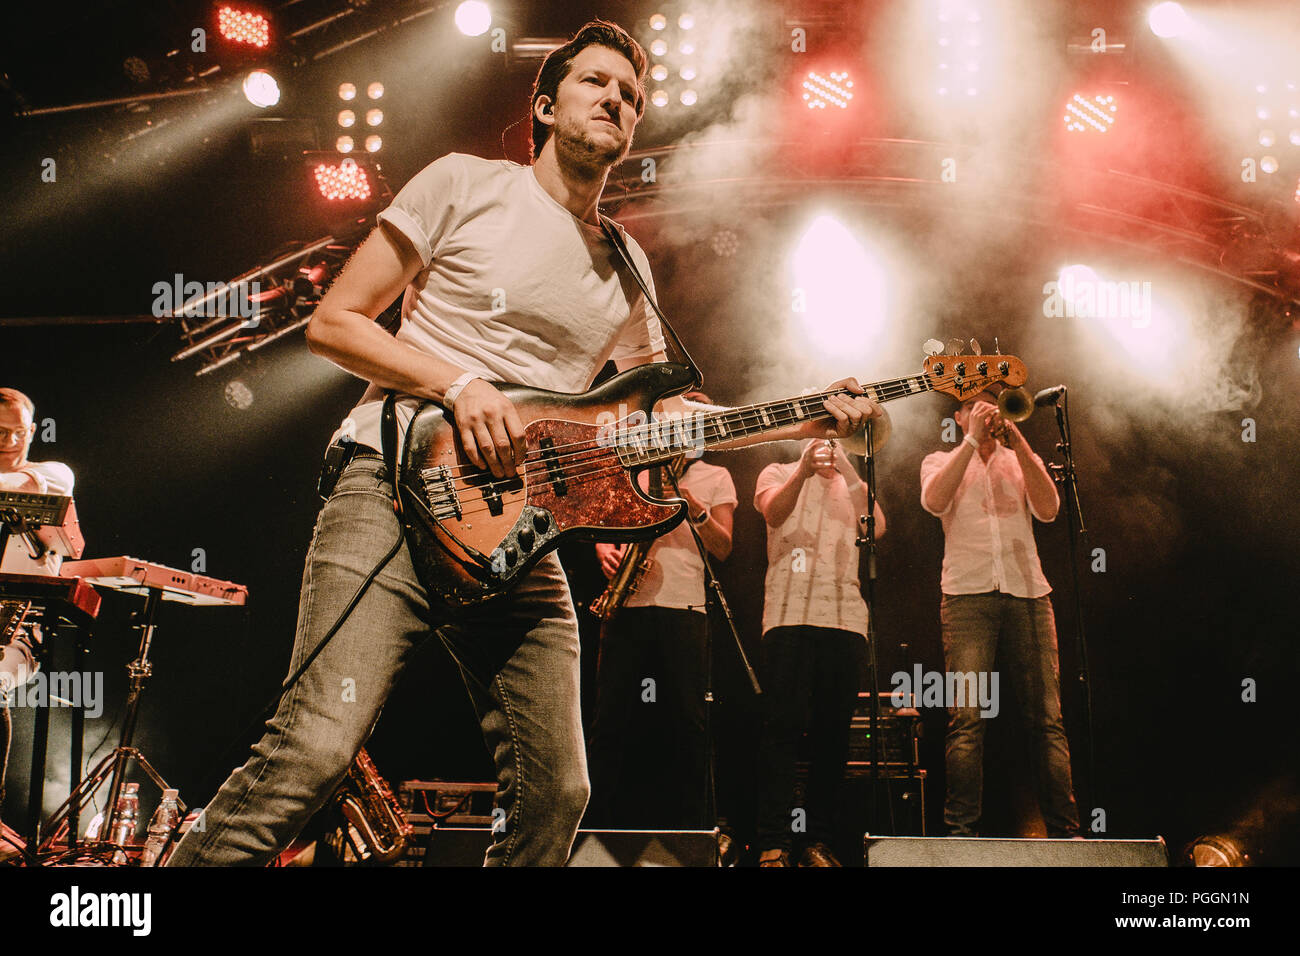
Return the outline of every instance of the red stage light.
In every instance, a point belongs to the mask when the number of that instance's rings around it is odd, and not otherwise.
[[[314,171],[317,184],[321,194],[326,200],[362,200],[369,199],[371,195],[371,186],[365,169],[353,161],[345,160],[342,164],[333,165],[321,163],[316,166]]]
[[[1103,133],[1113,126],[1117,111],[1117,104],[1112,96],[1100,96],[1086,97],[1081,94],[1076,93],[1066,105],[1064,119],[1067,130],[1082,132],[1090,129]]]
[[[823,75],[815,71],[809,71],[802,85],[804,90],[803,99],[809,109],[824,109],[829,105],[834,105],[846,110],[853,97],[853,82],[846,71],[832,72],[827,75]]]
[[[227,6],[222,6],[218,12],[218,27],[221,35],[232,42],[248,44],[260,48],[268,47],[270,39],[270,25],[266,18],[258,13],[243,11]]]

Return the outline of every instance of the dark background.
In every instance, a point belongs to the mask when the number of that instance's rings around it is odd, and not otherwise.
[[[1064,516],[1037,533],[1045,573],[1055,587],[1063,691],[1082,815],[1104,808],[1107,837],[1166,837],[1172,848],[1255,815],[1273,827],[1262,850],[1269,861],[1296,863],[1297,752],[1292,693],[1299,675],[1293,593],[1300,576],[1295,333],[1259,303],[1238,302],[1232,362],[1258,385],[1245,404],[1210,406],[1115,384],[1109,358],[1069,328],[1043,326],[1040,285],[1076,236],[993,209],[989,242],[954,253],[949,209],[924,198],[900,208],[814,185],[761,204],[735,201],[724,215],[743,245],[734,259],[709,258],[705,232],[681,228],[669,202],[637,208],[630,229],[650,254],[661,302],[703,365],[713,399],[727,404],[779,397],[850,374],[875,380],[913,372],[925,337],[994,337],[1030,364],[1033,384],[1070,383],[1081,494],[1090,530],[1081,585],[1091,652],[1097,779],[1087,776]],[[71,465],[88,557],[129,554],[184,569],[203,548],[207,574],[249,586],[247,609],[163,607],[136,744],[193,806],[205,802],[253,738],[226,749],[282,680],[291,644],[302,564],[319,502],[313,490],[326,440],[363,388],[291,337],[214,375],[195,378],[196,362],[170,362],[181,342],[168,324],[5,325],[0,331],[0,383],[29,393],[57,436],[31,453]],[[0,233],[0,316],[148,315],[154,282],[172,277],[224,280],[256,263],[286,239],[321,235],[294,161],[250,156],[245,123],[213,127],[199,146],[191,139],[114,154],[142,115],[106,110],[6,121],[3,192],[10,227]],[[315,117],[328,147],[336,83],[387,65],[385,172],[394,190],[431,159],[453,149],[500,157],[503,130],[509,155],[519,161],[530,76],[485,56],[444,24],[421,39],[405,28],[293,73],[278,115]],[[838,203],[845,220],[889,235],[933,283],[919,307],[891,316],[891,346],[864,368],[828,361],[790,371],[764,309],[781,291],[767,257],[815,200]],[[896,436],[879,459],[880,495],[890,528],[881,544],[878,618],[881,669],[943,669],[937,618],[942,530],[918,505],[917,475],[951,403],[926,395],[894,406]],[[133,4],[111,2],[86,13],[69,4],[59,23],[30,10],[6,42],[5,70],[32,106],[119,94],[122,56],[179,45],[202,5],[174,4],[152,17]],[[441,649],[431,643],[388,704],[370,748],[387,779],[491,779],[491,768],[458,678]],[[747,651],[758,660],[765,532],[750,503],[758,470],[790,449],[766,446],[712,458],[731,469],[739,494],[733,555],[721,572]],[[716,634],[723,809],[745,823],[754,709],[726,634]],[[112,748],[135,640],[126,620],[138,600],[106,593],[90,664],[107,675],[105,715],[87,725],[87,765]],[[1014,732],[1005,719],[995,731],[988,772],[990,830],[1031,832]],[[526,35],[566,35],[596,12],[630,25],[646,5],[553,3],[516,13]],[[17,711],[5,820],[25,821],[31,713]],[[943,716],[926,713],[929,833],[941,832]],[[66,794],[67,712],[54,711],[47,811]],[[563,552],[580,606],[600,588],[589,548]],[[1044,459],[1053,458],[1054,426],[1042,412],[1024,430]],[[254,390],[248,410],[226,404],[223,388],[236,375]],[[591,702],[595,633],[585,633],[586,704]],[[908,115],[881,116],[879,134],[907,132]],[[436,43],[442,57],[431,66],[409,55],[421,43]],[[58,183],[39,182],[40,158],[58,157]],[[638,145],[669,141],[678,131],[650,126]],[[1106,573],[1090,572],[1088,551],[1106,549]],[[1257,421],[1257,441],[1239,441],[1245,416]],[[1258,682],[1258,703],[1242,703],[1244,679]],[[1044,15],[1043,30],[1066,22],[1064,7]],[[1210,281],[1187,270],[1178,281],[1203,290]]]

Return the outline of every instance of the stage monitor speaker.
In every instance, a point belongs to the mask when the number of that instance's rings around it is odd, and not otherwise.
[[[865,838],[865,863],[869,867],[1165,867],[1169,865],[1166,845],[1162,838],[1151,840],[1086,840],[974,838],[874,837],[869,834]]]
[[[578,832],[567,867],[718,867],[718,831],[673,831],[583,830]],[[423,855],[423,867],[477,867],[482,865],[485,853],[492,840],[491,830],[483,828],[438,828],[430,833]]]

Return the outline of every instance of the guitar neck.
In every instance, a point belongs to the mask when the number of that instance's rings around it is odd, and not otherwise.
[[[626,466],[646,466],[662,464],[687,452],[734,443],[740,439],[771,433],[807,421],[827,420],[833,418],[822,403],[830,396],[851,394],[847,389],[841,388],[803,396],[735,408],[720,412],[698,415],[682,420],[669,419],[626,427],[619,432],[618,455]],[[879,403],[933,390],[933,386],[923,374],[873,383],[863,386],[865,396]]]

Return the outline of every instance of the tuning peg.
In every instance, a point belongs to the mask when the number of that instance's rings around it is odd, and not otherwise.
[[[998,338],[995,335],[995,350],[994,354],[1001,355],[1000,348],[998,341]]]
[[[973,355],[978,355],[982,354],[982,350],[980,344],[977,339],[973,338],[970,341],[970,347]]]
[[[947,341],[946,350],[946,354],[955,355],[961,355],[965,347],[965,343],[961,340],[957,338],[953,338]]]
[[[936,339],[930,338],[923,343],[922,348],[924,354],[931,357],[942,353],[943,349],[943,343]]]

